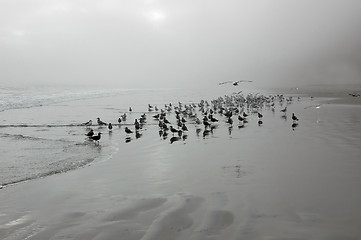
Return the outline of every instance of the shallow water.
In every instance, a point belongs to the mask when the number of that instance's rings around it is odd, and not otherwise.
[[[128,118],[129,125],[145,111],[148,103],[160,105],[166,103],[189,102],[216,98],[223,94],[189,92],[183,91],[180,96],[168,90],[161,94],[155,90],[126,96],[120,95],[54,104],[39,108],[19,110],[23,116],[6,111],[2,112],[6,127],[0,129],[2,136],[9,145],[4,155],[12,157],[12,161],[37,162],[36,152],[44,154],[46,161],[40,161],[41,166],[58,154],[78,161],[89,155],[93,157],[92,166],[71,171],[42,179],[4,188],[0,192],[2,217],[0,231],[0,237],[6,239],[118,239],[120,235],[124,239],[257,239],[359,239],[361,216],[361,192],[360,188],[361,152],[361,112],[359,106],[323,104],[318,107],[318,101],[303,96],[299,101],[295,99],[288,107],[287,118],[280,111],[285,105],[276,104],[275,111],[265,107],[260,110],[264,116],[262,126],[258,126],[256,113],[251,113],[244,128],[238,128],[237,121],[230,129],[224,116],[214,115],[220,120],[213,132],[204,135],[204,127],[187,121],[188,133],[172,142],[171,132],[167,137],[159,136],[157,122],[149,115],[138,139],[135,134],[125,135],[124,126],[116,126],[110,134],[106,128],[93,127],[95,131],[105,132],[99,145],[86,141],[84,135],[86,131],[84,126],[68,126],[69,122],[75,125],[100,116],[104,121],[115,121],[131,105],[135,111]],[[61,127],[8,127],[25,122],[32,124],[53,124]],[[292,111],[300,118],[298,126],[292,127]],[[168,116],[173,123],[176,115],[172,112]],[[16,141],[22,142],[20,151],[14,151],[20,147]],[[19,169],[27,169],[20,162]],[[21,158],[28,153],[28,160]],[[42,117],[34,119],[34,114]],[[33,171],[25,170],[25,175]],[[53,146],[45,151],[46,146]]]
[[[1,156],[0,185],[6,185],[37,178],[78,168],[88,164],[96,160],[101,161],[108,159],[118,150],[119,141],[112,139],[119,136],[108,131],[107,127],[98,127],[95,119],[100,116],[103,121],[117,123],[117,119],[124,113],[129,114],[128,119],[123,125],[132,124],[139,115],[148,111],[147,104],[158,105],[159,109],[170,103],[178,104],[178,101],[195,102],[200,101],[202,97],[210,97],[212,93],[196,90],[162,89],[148,89],[144,90],[130,89],[107,89],[101,90],[83,89],[45,88],[36,89],[32,88],[2,88],[0,92],[0,137],[2,141]],[[81,125],[91,119],[94,123],[92,127],[96,132],[103,132],[102,145],[94,146],[93,142],[89,141],[85,136],[89,129]],[[134,109],[131,115],[128,110],[129,106]],[[149,124],[157,124],[157,121]]]

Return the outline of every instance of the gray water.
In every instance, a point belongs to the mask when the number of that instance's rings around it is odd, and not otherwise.
[[[141,114],[148,112],[148,104],[158,105],[159,109],[164,108],[164,104],[178,104],[178,101],[197,102],[204,97],[210,98],[213,93],[194,90],[164,89],[86,89],[45,88],[0,88],[0,137],[1,141],[0,156],[0,186],[38,178],[79,168],[87,165],[95,161],[103,161],[110,158],[118,150],[120,140],[117,134],[112,135],[106,127],[98,127],[95,119],[100,116],[103,121],[117,124],[117,119],[124,113],[128,114],[128,120],[122,123],[126,125],[134,123],[134,119]],[[91,119],[93,123],[92,127],[96,133],[101,131],[104,135],[99,146],[85,136],[90,128],[81,125]],[[129,106],[134,109],[132,113],[128,112]]]

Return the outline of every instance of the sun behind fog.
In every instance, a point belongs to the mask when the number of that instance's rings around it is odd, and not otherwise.
[[[150,20],[155,21],[161,21],[165,19],[165,15],[162,11],[156,10],[154,10],[150,12],[148,16],[149,16]]]

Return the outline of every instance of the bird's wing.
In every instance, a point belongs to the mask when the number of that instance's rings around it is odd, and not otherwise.
[[[254,81],[246,80],[240,80],[235,82],[238,82],[236,83],[245,82],[252,82]]]
[[[222,82],[218,84],[220,85],[228,83],[234,83],[231,81],[225,81],[227,82]]]

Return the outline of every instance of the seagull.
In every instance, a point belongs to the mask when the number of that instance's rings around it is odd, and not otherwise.
[[[238,81],[228,81],[219,83],[219,85],[230,83],[232,83],[233,86],[237,86],[239,83],[244,82],[251,82],[253,81],[245,80],[240,80]]]
[[[233,121],[231,117],[228,117],[227,121],[225,121],[231,125],[233,124]]]
[[[258,114],[258,118],[262,118],[263,116],[261,113],[257,112]]]
[[[95,142],[99,142],[99,141],[101,137],[102,132],[101,134],[99,131],[98,135],[94,136],[92,136],[89,138],[95,141]]]
[[[127,127],[125,127],[125,130],[126,134],[130,134],[134,132]]]
[[[360,97],[361,95],[358,93],[349,93],[350,96],[355,97]]]
[[[140,124],[136,118],[135,120],[135,124],[134,122],[135,128],[137,130],[141,129],[140,128]]]
[[[203,123],[205,127],[210,126],[212,125],[208,122],[208,121],[204,119],[203,122]]]
[[[280,110],[281,112],[286,113],[287,109],[287,105],[285,108]]]
[[[101,121],[99,117],[98,116],[97,121],[98,125],[107,125],[105,122]]]
[[[173,136],[170,140],[170,142],[171,144],[176,141],[179,141],[180,139],[180,137]]]
[[[176,133],[180,132],[178,130],[173,128],[173,126],[170,126],[170,129],[173,134]]]
[[[121,118],[118,118],[118,122],[120,125],[122,121]]]
[[[112,125],[110,122],[108,125],[108,130],[111,131],[112,131],[113,126]]]
[[[218,122],[218,119],[214,118],[212,114],[210,114],[210,118],[211,122]]]
[[[142,135],[139,131],[136,131],[136,139],[140,138]]]
[[[82,125],[89,126],[93,125],[92,124],[92,120],[87,121],[89,122],[82,123]]]
[[[292,117],[293,121],[298,121],[299,119],[294,115],[296,114],[292,113]]]
[[[86,136],[91,137],[94,135],[94,132],[92,128],[86,135]]]

